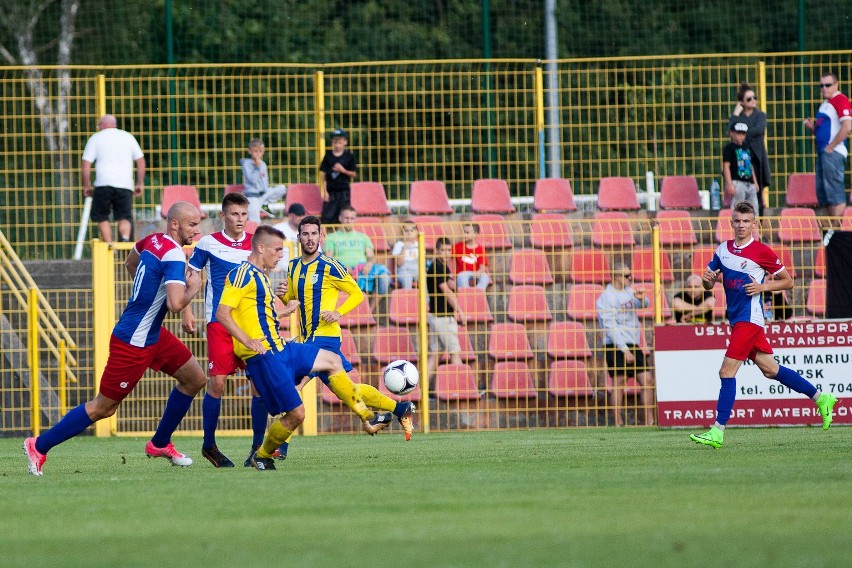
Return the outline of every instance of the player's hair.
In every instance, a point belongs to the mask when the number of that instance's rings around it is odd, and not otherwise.
[[[436,240],[435,245],[435,251],[443,246],[452,246],[452,240],[447,237],[440,237]]]
[[[755,208],[750,202],[746,201],[740,201],[733,207],[733,211],[742,214],[750,214],[754,216],[756,215]]]
[[[271,237],[276,237],[282,240],[282,244],[285,236],[281,231],[270,225],[259,225],[254,232],[252,239],[252,249],[256,250],[259,244]]]
[[[745,93],[751,91],[755,91],[748,82],[742,82],[739,86],[736,95],[737,100],[741,102],[744,101]]]
[[[265,147],[265,145],[263,139],[259,138],[254,138],[249,141],[248,148],[250,149],[256,147]]]
[[[316,216],[312,215],[308,215],[303,218],[298,224],[298,232],[301,233],[302,227],[305,225],[317,225],[320,230],[322,226],[320,218]]]
[[[249,207],[249,201],[247,197],[241,193],[237,192],[233,192],[225,195],[222,202],[222,211],[224,212],[228,206],[232,205],[236,205],[245,207]]]

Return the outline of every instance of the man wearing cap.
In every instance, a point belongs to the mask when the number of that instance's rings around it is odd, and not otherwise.
[[[274,273],[273,280],[277,280],[278,272],[286,270],[289,260],[297,255],[298,249],[298,227],[299,223],[306,215],[306,210],[302,204],[298,203],[291,203],[287,209],[287,220],[273,226],[285,235],[285,246],[284,253],[273,272]],[[282,272],[281,276],[286,277]]]
[[[750,149],[744,145],[749,126],[742,122],[733,122],[729,128],[731,142],[724,147],[722,155],[722,172],[725,185],[725,195],[730,198],[731,207],[742,201],[749,201],[757,212],[759,208],[758,195],[758,187]]]
[[[332,131],[331,136],[332,149],[327,151],[319,168],[322,174],[322,182],[320,190],[323,201],[321,220],[323,224],[336,224],[342,210],[350,201],[350,183],[355,179],[357,164],[354,156],[347,148],[349,137],[345,130],[339,128]]]
[[[852,130],[852,106],[848,98],[839,91],[838,79],[834,73],[823,73],[819,85],[824,99],[815,118],[806,118],[803,122],[804,126],[814,134],[817,152],[816,168],[816,192],[820,207],[826,207],[829,216],[842,218],[846,205],[846,197],[844,180],[846,163],[848,155],[846,140]]]

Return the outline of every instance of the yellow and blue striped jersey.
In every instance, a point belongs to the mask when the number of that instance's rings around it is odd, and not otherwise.
[[[325,311],[337,310],[343,315],[363,300],[363,295],[354,279],[338,261],[321,253],[317,258],[308,263],[304,263],[301,258],[292,259],[288,266],[288,292],[282,300],[286,303],[294,299],[300,302],[301,337],[302,341],[309,341],[316,337],[342,337],[339,322],[330,323],[320,319],[320,312]],[[348,293],[350,297],[342,307],[337,307],[340,292]]]
[[[285,343],[278,332],[278,322],[274,304],[275,297],[269,277],[260,269],[248,262],[242,262],[239,266],[228,273],[220,303],[233,308],[231,314],[236,324],[252,339],[262,339],[264,346],[270,351],[283,351]],[[237,356],[244,360],[258,354],[234,338],[234,351]]]

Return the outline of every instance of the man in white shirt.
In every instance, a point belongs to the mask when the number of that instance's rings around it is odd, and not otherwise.
[[[112,230],[109,218],[111,212],[116,223],[120,242],[130,242],[132,230],[131,222],[133,197],[142,195],[146,165],[143,153],[137,141],[130,133],[117,128],[116,118],[112,115],[104,115],[98,121],[98,132],[89,138],[85,147],[81,164],[81,173],[84,196],[93,198],[91,214],[91,219],[97,222],[101,239],[106,242],[113,242]],[[94,189],[91,180],[91,166],[96,162],[97,168]],[[135,161],[136,167],[136,183],[133,182],[133,165]]]

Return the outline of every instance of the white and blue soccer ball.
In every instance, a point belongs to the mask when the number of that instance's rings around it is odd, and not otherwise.
[[[416,367],[410,362],[406,360],[396,360],[387,365],[383,372],[383,376],[385,385],[390,392],[399,395],[404,395],[413,391],[417,386],[419,382],[419,373]]]

